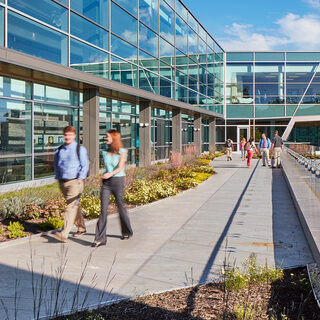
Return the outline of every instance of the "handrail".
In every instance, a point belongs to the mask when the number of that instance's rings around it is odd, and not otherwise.
[[[319,179],[320,177],[320,162],[318,165],[316,161],[312,159],[308,159],[296,152],[284,146],[284,150],[289,154],[296,159],[299,164],[304,166],[309,171],[313,174],[315,174]]]

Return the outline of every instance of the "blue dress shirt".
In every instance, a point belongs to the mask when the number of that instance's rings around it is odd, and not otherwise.
[[[263,148],[263,141],[265,139],[265,147],[269,149],[271,148],[271,142],[269,138],[265,138],[263,139],[261,138],[259,141],[259,149]]]
[[[77,153],[77,142],[74,142],[68,146],[64,144],[60,150],[60,152],[57,148],[54,159],[55,178],[58,180],[65,179],[67,180],[72,179],[79,179],[83,180],[87,178],[87,176],[89,169],[89,161],[87,152],[86,147],[80,146],[79,155],[79,159]]]

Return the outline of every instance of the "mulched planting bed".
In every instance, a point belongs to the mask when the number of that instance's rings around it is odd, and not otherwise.
[[[146,319],[151,320],[174,319],[178,320],[195,319],[193,320],[220,319],[230,320],[233,319],[270,319],[274,320],[279,319],[284,320],[291,319],[320,320],[320,312],[314,298],[307,274],[306,268],[295,268],[297,269],[285,270],[283,278],[272,283],[266,283],[258,285],[252,285],[249,287],[241,290],[225,291],[223,283],[213,283],[196,287],[183,289],[142,297],[132,300],[128,300],[100,309],[99,312],[93,311],[84,312],[64,317],[57,318],[60,320],[86,320],[90,319],[95,320],[107,319],[114,320],[136,320]],[[242,314],[245,310],[246,315]]]

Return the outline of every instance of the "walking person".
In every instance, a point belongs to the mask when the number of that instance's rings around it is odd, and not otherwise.
[[[258,150],[257,149],[255,145],[254,138],[252,135],[246,144],[245,147],[245,148],[247,152],[247,167],[250,168],[251,168],[251,163],[254,151]]]
[[[246,139],[243,137],[240,143],[240,148],[242,161],[244,161],[246,158],[246,148],[245,150],[246,143]]]
[[[93,242],[92,247],[98,247],[102,245],[106,245],[107,215],[109,201],[111,194],[114,194],[120,217],[122,236],[122,240],[130,238],[133,234],[126,208],[125,209],[123,201],[125,182],[125,166],[127,155],[127,150],[123,148],[120,133],[115,130],[109,130],[105,139],[108,145],[108,150],[102,152],[103,160],[106,170],[105,174],[102,176],[101,199],[101,212],[97,223],[94,242]]]
[[[233,146],[233,142],[229,137],[225,143],[226,152],[227,156],[227,161],[231,160],[232,162],[232,156]]]
[[[266,166],[266,163],[270,168],[271,166],[269,155],[269,151],[271,147],[271,142],[269,138],[267,138],[265,133],[262,133],[261,138],[259,141],[259,143],[258,147],[262,157],[262,166]]]
[[[57,149],[54,158],[54,163],[55,177],[59,182],[60,189],[67,203],[67,205],[64,216],[64,225],[61,232],[56,232],[53,236],[58,240],[65,243],[74,224],[76,225],[77,231],[74,235],[74,237],[78,237],[84,234],[86,231],[83,215],[79,207],[80,196],[84,188],[84,181],[87,177],[89,169],[89,161],[87,151],[85,147],[81,146],[75,141],[76,137],[76,129],[72,126],[67,126],[64,130],[64,144]]]
[[[274,163],[273,168],[280,168],[281,162],[280,156],[283,146],[283,141],[281,137],[279,135],[278,130],[275,130],[274,132],[274,136],[272,140],[271,149],[274,154]]]

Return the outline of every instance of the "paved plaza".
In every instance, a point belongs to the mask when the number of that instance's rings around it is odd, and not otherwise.
[[[304,265],[313,261],[310,251],[300,225],[282,170],[262,167],[260,161],[254,160],[252,169],[246,168],[246,163],[240,160],[240,155],[234,155],[234,160],[228,163],[225,157],[217,158],[213,163],[218,173],[195,189],[184,192],[172,198],[131,210],[130,215],[135,236],[128,241],[121,241],[119,223],[117,215],[110,216],[108,223],[108,246],[95,249],[90,248],[94,235],[95,223],[91,221],[88,225],[88,233],[80,239],[69,238],[67,244],[62,245],[51,237],[35,237],[29,241],[10,243],[0,246],[0,298],[4,303],[10,319],[14,319],[14,309],[19,320],[36,318],[38,310],[40,315],[44,316],[55,310],[61,312],[112,300],[167,290],[218,279],[220,270],[225,260],[229,263],[239,265],[253,252],[257,254],[258,261],[263,264],[280,266],[284,268]],[[5,319],[6,311],[0,301],[0,319]],[[86,269],[81,283],[77,286],[83,269]],[[59,275],[59,267],[62,274],[61,281],[56,280]],[[110,281],[106,287],[106,278]],[[60,289],[57,297],[57,285]]]

